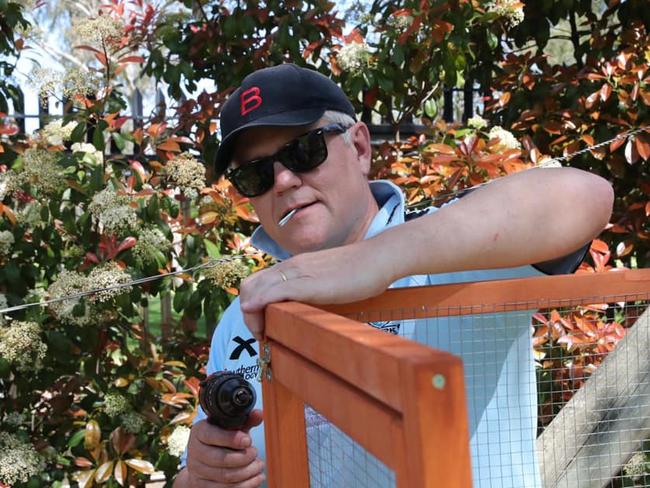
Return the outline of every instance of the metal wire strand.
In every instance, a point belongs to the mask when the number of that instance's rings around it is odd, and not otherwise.
[[[246,257],[237,255],[214,260],[210,260],[205,263],[189,268],[151,276],[129,281],[124,283],[107,287],[94,289],[48,300],[23,304],[11,307],[0,309],[0,314],[6,314],[36,306],[46,306],[50,304],[80,298],[102,292],[107,291],[135,286],[167,277],[185,273],[192,273],[201,269],[206,269],[234,260]],[[613,138],[572,153],[565,156],[543,161],[536,167],[546,167],[562,161],[567,161],[576,156],[609,144],[617,140],[629,137],[643,131],[650,131],[650,126],[644,126],[618,135]],[[423,200],[408,207],[411,209],[430,204],[436,201],[447,197],[460,195],[491,183],[493,180],[459,190],[438,195],[430,199]]]
[[[36,306],[46,306],[51,304],[80,298],[102,292],[135,286],[161,279],[168,276],[172,276],[185,273],[192,273],[199,270],[211,268],[228,262],[247,257],[238,255],[236,256],[230,256],[219,259],[212,259],[199,265],[193,267],[141,278],[119,284],[101,288],[97,288],[52,299],[28,303],[1,309],[0,314],[5,314],[25,309]]]
[[[601,147],[606,146],[617,140],[625,139],[644,131],[650,131],[650,125],[630,130],[603,142],[587,147],[564,156],[545,160],[535,165],[535,167],[553,167],[555,162],[560,164],[584,153],[592,151]],[[492,180],[469,187],[454,191],[439,194],[431,198],[425,199],[409,206],[409,208],[418,208],[424,206],[430,205],[434,202],[452,197],[456,197],[472,191],[478,188],[489,184],[493,181],[500,179],[495,178]]]

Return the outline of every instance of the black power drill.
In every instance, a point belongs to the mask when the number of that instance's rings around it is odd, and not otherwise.
[[[224,429],[235,430],[242,428],[246,424],[249,415],[256,402],[256,393],[252,386],[241,374],[225,371],[221,371],[212,374],[200,383],[199,401],[202,408],[207,415],[209,422]]]

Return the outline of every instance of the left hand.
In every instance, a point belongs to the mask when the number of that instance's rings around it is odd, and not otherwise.
[[[264,334],[264,308],[271,303],[291,300],[314,304],[328,304],[347,303],[360,300],[380,294],[394,281],[391,256],[382,255],[382,249],[375,249],[373,239],[325,250],[297,255],[270,268],[262,270],[250,276],[242,282],[240,293],[240,303],[245,323],[257,340],[261,340]]]

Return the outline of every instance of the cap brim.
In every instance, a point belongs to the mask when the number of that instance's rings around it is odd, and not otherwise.
[[[312,124],[322,117],[325,111],[323,108],[311,108],[302,110],[280,113],[258,118],[230,132],[221,142],[217,154],[215,162],[215,168],[217,175],[223,174],[232,158],[235,143],[239,135],[247,129],[255,127],[279,127],[284,126],[289,127],[307,125]]]

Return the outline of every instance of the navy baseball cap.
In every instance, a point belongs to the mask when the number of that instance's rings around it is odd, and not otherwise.
[[[277,66],[261,69],[250,74],[243,80],[242,85],[229,96],[222,109],[220,116],[220,124],[222,140],[217,153],[215,164],[216,172],[218,176],[225,171],[231,160],[235,141],[242,131],[249,128],[264,126],[294,126],[309,125],[319,120],[327,109],[346,113],[356,120],[354,109],[350,101],[338,85],[325,76],[311,69],[299,67],[293,64],[283,64]]]

